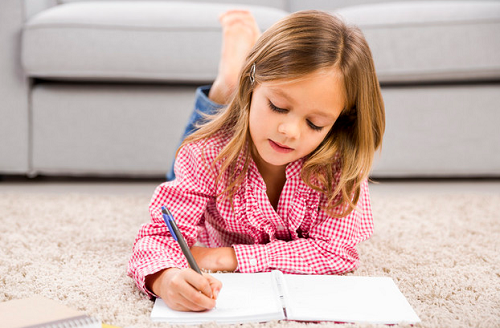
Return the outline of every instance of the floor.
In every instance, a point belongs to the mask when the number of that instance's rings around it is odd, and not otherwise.
[[[164,181],[161,179],[103,179],[93,178],[89,179],[77,178],[68,178],[40,177],[32,179],[21,177],[4,177],[0,181],[0,193],[66,193],[70,192],[75,193],[114,194],[140,194],[151,195],[156,187]],[[414,193],[412,194],[432,193],[436,194],[443,193],[493,193],[500,194],[500,178],[493,179],[440,179],[436,180],[430,179],[383,179],[370,184],[370,191],[372,195],[381,194],[385,194]]]

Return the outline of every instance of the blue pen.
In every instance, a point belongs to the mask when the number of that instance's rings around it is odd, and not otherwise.
[[[163,218],[172,236],[179,244],[181,249],[189,264],[192,269],[200,274],[202,274],[186,242],[177,226],[173,216],[171,212],[164,205],[161,208],[163,214]]]

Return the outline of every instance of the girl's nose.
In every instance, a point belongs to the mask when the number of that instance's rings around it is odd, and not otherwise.
[[[287,122],[283,122],[279,124],[278,128],[278,132],[283,134],[288,138],[295,139],[299,138],[300,134],[300,127],[298,123],[299,122],[294,122],[291,121]]]

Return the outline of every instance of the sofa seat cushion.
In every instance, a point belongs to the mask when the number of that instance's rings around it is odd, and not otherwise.
[[[383,83],[452,81],[467,81],[498,80],[500,76],[500,1],[414,1],[354,6],[341,9],[337,11],[346,21],[358,25],[365,35],[372,51],[379,79]]]
[[[246,8],[252,12],[262,30],[266,29],[288,13],[279,9],[260,6],[247,6],[227,4],[143,1],[111,1],[107,2],[78,2],[59,5],[37,14],[26,23],[23,33],[22,44],[22,63],[27,76],[46,79],[81,80],[121,80],[183,82],[199,83],[213,80],[216,76],[221,43],[221,28],[218,19],[219,15],[229,9]]]

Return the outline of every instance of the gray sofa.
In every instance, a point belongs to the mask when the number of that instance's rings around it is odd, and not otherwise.
[[[500,1],[434,1],[386,2],[362,0],[346,1],[254,0],[213,4],[207,1],[133,1],[1,0],[0,8],[0,174],[162,177],[167,172],[193,104],[195,87],[211,82],[216,75],[221,38],[217,17],[222,12],[235,6],[248,8],[253,12],[261,28],[265,29],[289,12],[305,9],[321,9],[339,13],[348,21],[360,26],[371,46],[386,105],[387,128],[382,153],[377,156],[372,177],[445,177],[500,176]]]

